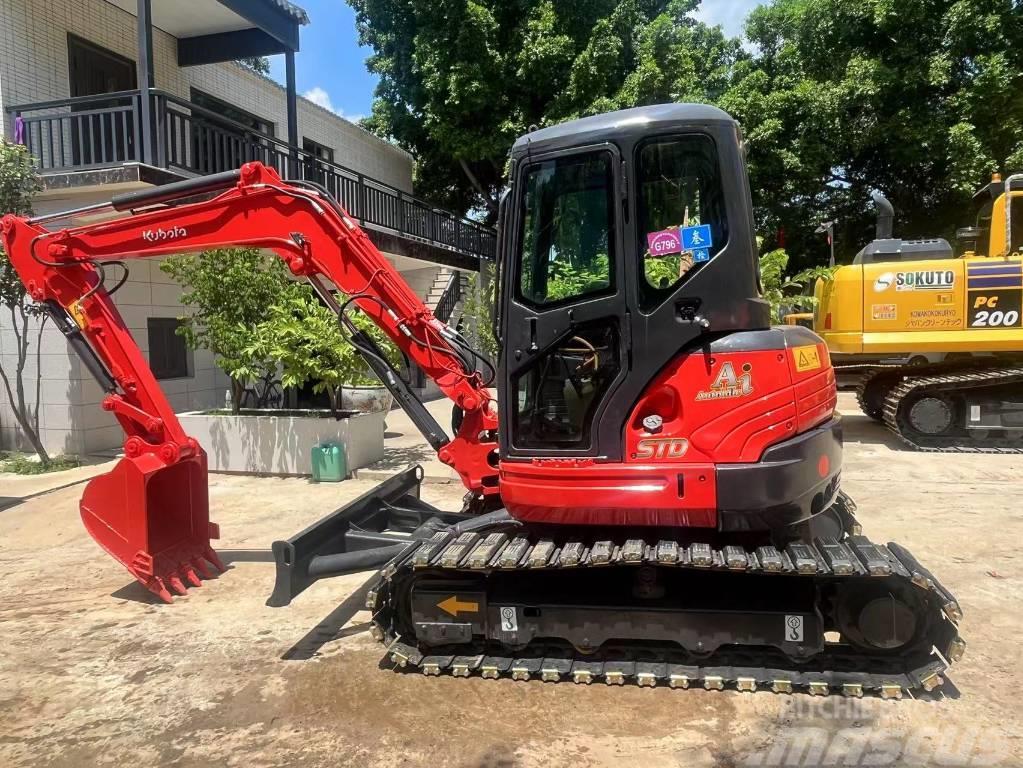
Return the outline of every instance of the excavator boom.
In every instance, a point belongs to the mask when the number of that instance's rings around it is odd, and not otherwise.
[[[467,489],[478,499],[497,492],[497,472],[490,460],[496,449],[497,411],[472,352],[459,335],[437,320],[357,224],[331,197],[314,185],[285,183],[275,171],[255,162],[235,171],[117,196],[108,205],[90,207],[89,214],[107,209],[130,212],[121,218],[53,231],[44,228],[45,219],[3,218],[3,244],[32,299],[43,305],[103,389],[102,407],[115,416],[125,432],[124,455],[112,471],[89,482],[81,503],[81,516],[92,537],[148,588],[167,602],[214,567],[224,569],[209,542],[219,531],[209,520],[206,456],[199,443],[186,434],[105,287],[105,264],[234,246],[261,248],[277,253],[297,278],[307,279],[325,303],[333,308],[372,368],[404,407],[443,461],[456,469]],[[353,325],[344,313],[350,303],[371,318],[410,360],[419,366],[464,413],[457,434],[449,438],[369,338]],[[347,296],[343,304],[335,297],[333,286]],[[195,201],[198,194],[215,197]]]

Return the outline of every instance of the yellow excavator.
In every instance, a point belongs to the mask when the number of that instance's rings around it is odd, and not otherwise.
[[[886,424],[901,440],[920,451],[1023,452],[1023,206],[1023,173],[1002,180],[998,174],[974,195],[975,225],[958,230],[956,250],[944,239],[901,240],[892,236],[894,209],[880,193],[873,194],[878,211],[875,239],[856,255],[852,264],[838,268],[831,279],[818,281],[814,291],[817,300],[812,317],[814,330],[825,339],[839,372],[845,362],[864,371],[856,394],[863,413]]]

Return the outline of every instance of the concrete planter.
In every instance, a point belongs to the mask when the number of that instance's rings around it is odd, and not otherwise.
[[[367,466],[383,459],[383,438],[385,413],[350,413],[338,421],[325,411],[279,411],[259,410],[234,415],[227,412],[189,412],[178,415],[186,432],[195,437],[207,452],[210,471],[281,475],[311,475],[310,453],[313,446],[328,441],[340,442],[344,447],[348,472]]]
[[[371,412],[388,412],[393,404],[393,397],[388,389],[383,386],[355,386],[343,385],[341,389],[340,408],[364,413]]]

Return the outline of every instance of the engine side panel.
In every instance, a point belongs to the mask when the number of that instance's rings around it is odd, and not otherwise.
[[[1023,269],[1019,256],[1007,258],[962,258],[846,265],[837,270],[832,280],[820,282],[817,287],[818,307],[815,311],[815,328],[837,354],[899,354],[937,352],[1010,352],[1023,350]]]
[[[681,354],[652,381],[625,421],[623,462],[608,462],[590,458],[569,459],[536,457],[529,461],[501,461],[501,499],[512,515],[522,520],[566,524],[719,527],[723,478],[730,484],[743,483],[743,472],[750,472],[752,489],[763,487],[759,479],[762,459],[771,446],[794,444],[775,465],[777,479],[765,504],[785,506],[786,514],[765,517],[754,496],[737,503],[733,487],[726,490],[730,509],[757,515],[752,527],[787,524],[820,510],[808,501],[827,487],[836,493],[841,461],[840,432],[833,414],[837,403],[835,379],[826,347],[820,338],[800,326],[732,334],[695,351]],[[815,440],[799,440],[813,431]]]

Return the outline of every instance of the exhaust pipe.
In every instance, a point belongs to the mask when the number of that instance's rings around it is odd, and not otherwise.
[[[871,194],[872,199],[877,209],[877,214],[875,230],[875,239],[888,239],[892,237],[894,216],[894,209],[891,203],[884,195],[877,191],[873,191]]]
[[[1014,181],[1023,180],[1023,174],[1014,174],[1005,179],[1004,186],[1005,210],[1005,256],[1011,255],[1012,250],[1012,199],[1010,194],[1012,185]]]

